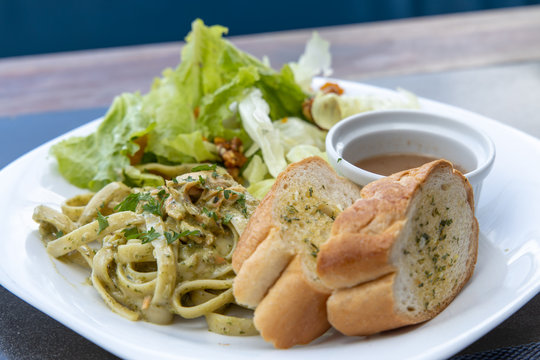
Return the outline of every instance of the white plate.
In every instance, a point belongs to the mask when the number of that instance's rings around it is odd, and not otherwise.
[[[279,358],[342,358],[346,356],[383,359],[401,358],[427,359],[448,357],[467,346],[498,325],[533,297],[540,290],[540,223],[537,218],[540,211],[540,141],[505,125],[470,112],[428,100],[421,100],[422,108],[463,118],[484,129],[496,144],[497,156],[493,170],[486,180],[477,209],[481,232],[478,262],[472,279],[451,305],[436,318],[423,324],[368,338],[345,337],[331,331],[311,344],[284,351],[275,349],[258,337],[243,338],[222,336],[208,332],[203,321],[178,320],[171,326],[162,326],[126,320],[110,311],[91,287],[85,283],[87,274],[84,270],[58,262],[48,256],[39,238],[36,225],[31,218],[34,207],[41,203],[56,207],[66,198],[81,192],[61,178],[48,154],[49,148],[57,139],[41,146],[9,165],[0,172],[0,186],[3,190],[0,196],[0,280],[2,285],[24,300],[100,346],[121,357],[146,359],[213,358],[230,359],[253,358],[266,359]],[[349,82],[341,82],[348,93],[358,92],[389,93],[382,89]],[[98,124],[94,121],[61,137],[86,134]]]

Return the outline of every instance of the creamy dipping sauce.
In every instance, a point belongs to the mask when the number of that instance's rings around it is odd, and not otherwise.
[[[360,160],[355,163],[355,166],[373,173],[385,176],[391,175],[391,174],[405,170],[418,167],[426,163],[437,160],[438,158],[428,155],[413,153],[387,153],[366,158]],[[458,165],[454,164],[454,167],[465,175],[466,171]]]

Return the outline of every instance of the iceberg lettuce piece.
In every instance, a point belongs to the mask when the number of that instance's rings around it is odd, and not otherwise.
[[[252,89],[246,97],[239,103],[238,107],[242,122],[244,128],[254,142],[258,144],[262,152],[262,156],[271,175],[275,178],[287,165],[284,154],[284,150],[280,140],[280,134],[278,130],[273,127],[272,122],[269,116],[270,109],[268,104],[262,96],[262,92],[258,89]]]
[[[253,184],[263,180],[268,174],[268,169],[259,155],[254,155],[249,163],[244,170],[242,174],[245,179],[251,184]]]
[[[266,179],[253,184],[248,187],[247,190],[252,196],[261,201],[264,197],[270,190],[275,181],[275,179],[271,178],[273,179]]]
[[[296,117],[288,117],[273,122],[274,127],[279,131],[282,144],[285,152],[289,151],[295,146],[301,144],[312,145],[323,151],[325,150],[325,142],[327,131],[321,130],[316,126],[301,119]]]
[[[292,163],[300,161],[308,157],[314,156],[318,156],[322,158],[328,162],[328,158],[327,157],[326,152],[321,151],[318,147],[311,145],[307,145],[301,144],[296,146],[295,146],[287,153],[286,157],[289,162]]]
[[[321,38],[317,32],[313,32],[311,39],[307,42],[305,51],[296,63],[292,62],[289,65],[293,71],[296,82],[301,86],[304,91],[309,92],[311,83],[313,77],[321,74],[326,77],[332,75],[331,62],[331,54],[329,50],[330,45],[329,42]]]

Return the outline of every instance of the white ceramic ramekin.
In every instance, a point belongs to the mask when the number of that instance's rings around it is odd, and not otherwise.
[[[420,110],[384,110],[353,115],[339,122],[330,129],[326,139],[326,151],[330,162],[339,174],[362,186],[383,176],[362,169],[354,165],[358,161],[368,157],[390,153],[418,153],[446,159],[453,163],[459,165],[468,171],[464,174],[472,185],[475,196],[475,203],[478,203],[482,182],[491,170],[495,156],[495,147],[491,139],[481,131],[472,125],[458,119]]]

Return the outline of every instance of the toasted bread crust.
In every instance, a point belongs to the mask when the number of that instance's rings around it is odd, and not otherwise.
[[[361,192],[362,198],[342,211],[332,223],[322,216],[315,221],[315,213],[307,212],[314,203],[305,203],[305,214],[296,213],[303,201],[311,200],[311,187],[307,199],[305,176],[310,171],[314,171],[317,178],[325,177],[324,184],[341,190],[335,192],[321,191],[322,204],[331,207],[328,199],[349,192],[348,201],[344,197],[333,205],[349,203],[360,194],[355,186],[337,177],[322,159],[310,158],[290,166],[278,176],[273,187],[254,213],[233,254],[233,266],[237,274],[233,287],[235,296],[238,302],[255,308],[255,325],[264,339],[273,343],[276,348],[288,348],[295,345],[308,343],[324,333],[332,325],[339,331],[347,335],[366,335],[428,320],[444,310],[460,291],[472,275],[476,261],[478,242],[478,224],[475,217],[472,188],[465,177],[444,160],[435,161],[416,169],[407,170],[369,184]],[[443,271],[432,278],[432,274],[424,273],[427,267],[448,263],[455,256],[456,260],[451,283],[444,278],[450,274]],[[415,276],[401,269],[418,269],[415,256],[403,257],[415,249],[427,252],[429,261]],[[454,230],[448,236],[458,235],[459,250],[454,254],[448,242],[443,243],[442,232],[447,225]],[[433,252],[419,243],[423,231],[431,231],[433,243],[445,253]],[[422,214],[431,221],[430,230],[419,230],[420,222],[412,219]],[[426,294],[418,276],[426,276],[430,285]],[[433,194],[443,205],[440,215],[431,212],[437,209]],[[307,246],[303,242],[318,237],[325,239]],[[284,207],[290,208],[296,219],[285,218],[292,213],[283,212]],[[448,217],[454,210],[465,215],[452,218]],[[434,300],[430,305],[424,305],[424,300]],[[457,195],[456,202],[447,197]],[[297,201],[294,208],[289,200]],[[296,195],[288,198],[292,190]],[[322,213],[331,211],[323,207]]]
[[[430,166],[404,171],[368,184],[361,191],[362,198],[338,216],[332,228],[331,238],[323,245],[317,260],[317,271],[323,283],[332,288],[350,287],[362,282],[373,280],[394,270],[393,266],[389,262],[389,255],[396,236],[402,228],[404,221],[404,216],[411,198],[420,186],[434,166],[451,166],[451,164],[446,163],[434,163]]]
[[[317,271],[322,282],[327,286],[333,289],[353,286],[359,283],[372,280],[396,270],[389,262],[388,256],[396,234],[401,228],[402,224],[397,217],[399,208],[393,208],[383,201],[376,199],[358,201],[339,215],[334,223],[330,240],[322,246],[317,261]],[[388,216],[381,218],[378,214],[385,210]],[[390,229],[387,231],[381,231],[382,226]]]
[[[405,217],[410,201],[415,194],[424,184],[430,173],[438,169],[444,168],[453,169],[452,164],[444,160],[439,160],[427,164],[421,167],[400,172],[373,182],[365,186],[361,192],[362,199],[357,200],[354,204],[339,215],[333,225],[331,237],[321,248],[317,261],[317,271],[323,283],[330,288],[350,287],[363,282],[372,280],[394,271],[394,267],[389,262],[389,257],[392,246],[405,221]],[[456,170],[452,172],[459,176],[467,190],[467,200],[474,212],[474,199],[472,189],[466,178]],[[471,249],[471,253],[477,254],[475,249]]]
[[[406,325],[413,324],[414,320],[400,315],[395,312],[393,286],[395,275],[392,273],[375,280],[358,285],[352,288],[344,289],[334,292],[329,298],[327,302],[329,321],[342,333],[349,336],[365,336]]]
[[[467,179],[446,161],[439,160],[414,169],[395,174],[367,185],[362,191],[362,199],[339,215],[334,224],[331,238],[324,244],[319,254],[317,267],[320,278],[328,286],[335,289],[328,301],[329,320],[334,327],[346,335],[366,335],[428,320],[444,310],[460,291],[472,275],[476,261],[478,242],[478,224],[474,215],[473,192]],[[396,305],[395,283],[397,272],[401,270],[392,264],[390,257],[392,249],[410,215],[408,211],[412,200],[424,185],[430,175],[436,171],[447,171],[459,178],[466,192],[466,200],[473,217],[469,231],[467,259],[460,282],[453,285],[436,306],[413,314],[400,311]]]
[[[338,176],[325,160],[317,157],[311,157],[290,165],[278,176],[274,185],[253,214],[245,231],[241,236],[233,255],[233,268],[237,274],[233,286],[236,301],[240,304],[255,308],[255,325],[264,339],[271,342],[278,348],[287,348],[295,345],[308,343],[322,334],[330,327],[326,312],[326,300],[332,291],[321,283],[315,271],[315,257],[312,253],[317,247],[318,241],[326,241],[333,221],[332,215],[324,212],[333,212],[333,204],[338,212],[350,205],[360,194],[360,189],[350,181]],[[314,226],[307,236],[298,236],[298,230],[308,227]],[[332,203],[333,195],[340,199]],[[299,213],[308,209],[314,213]],[[314,225],[318,215],[320,221]],[[321,206],[320,212],[317,206]]]
[[[261,332],[261,336],[267,341],[273,343],[276,348],[289,348],[295,345],[308,343],[320,336],[330,328],[328,320],[326,303],[330,293],[320,291],[314,288],[304,275],[300,259],[297,255],[291,262],[257,307],[255,311],[254,320],[256,328]]]
[[[351,182],[343,178],[338,177],[328,163],[319,157],[310,157],[288,166],[286,170],[280,173],[276,179],[275,183],[251,216],[248,224],[245,230],[241,235],[238,243],[232,257],[232,264],[234,272],[239,274],[243,264],[256,250],[260,243],[267,239],[272,229],[279,230],[280,224],[274,216],[274,206],[279,197],[282,185],[291,182],[290,178],[295,176],[295,172],[311,167],[318,168],[322,168],[335,178],[329,180],[339,182],[340,189],[356,198],[360,197],[360,188]]]
[[[287,183],[288,179],[300,170],[311,166],[331,169],[327,163],[322,159],[318,157],[310,157],[296,163],[291,164],[282,172],[278,176],[272,187],[251,216],[247,226],[240,238],[237,246],[233,254],[232,261],[233,270],[238,274],[243,264],[255,251],[259,244],[265,240],[269,233],[271,228],[279,226],[278,222],[273,217],[273,207],[275,204],[276,198],[280,193],[280,189],[283,183]]]
[[[277,228],[272,227],[263,241],[243,264],[243,271],[239,272],[234,281],[234,292],[237,302],[248,307],[255,308],[263,298],[267,291],[274,283],[280,275],[282,271],[289,263],[294,255],[294,251],[287,242],[282,241]]]
[[[472,276],[474,266],[470,266],[463,282],[454,288],[451,294],[443,300],[438,307],[430,311],[423,312],[418,316],[412,316],[396,311],[394,289],[395,273],[391,273],[375,280],[360,284],[354,287],[334,291],[327,301],[328,318],[333,327],[342,333],[349,336],[369,336],[380,332],[423,322],[431,319],[444,310],[453,300]]]
[[[234,251],[232,258],[232,266],[234,271],[238,274],[242,265],[255,251],[258,246],[268,235],[273,225],[272,222],[268,221],[271,217],[273,198],[274,200],[274,192],[270,191],[266,197],[261,202],[252,215],[249,222],[241,236],[238,244]]]

